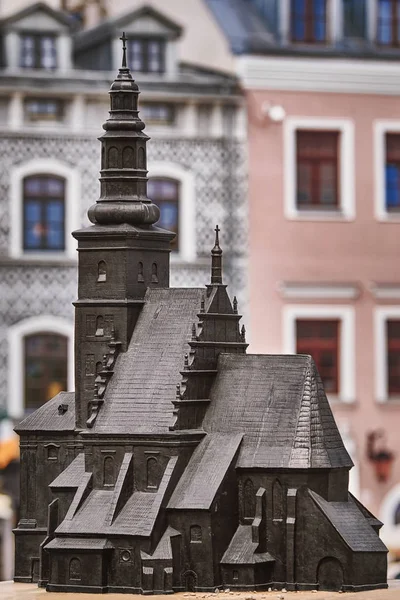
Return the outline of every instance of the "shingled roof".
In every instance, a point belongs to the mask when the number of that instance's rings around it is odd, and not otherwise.
[[[75,392],[61,392],[23,420],[15,429],[16,433],[23,432],[40,430],[42,432],[48,431],[57,432],[63,432],[74,431],[75,425]],[[64,405],[63,411],[59,411],[59,405]]]
[[[209,509],[214,498],[235,456],[242,438],[241,434],[218,434],[208,434],[196,448],[168,504],[168,508],[181,509]]]
[[[388,552],[382,541],[362,513],[349,493],[347,502],[329,502],[310,489],[309,492],[310,496],[332,524],[349,548],[357,552]]]
[[[250,564],[270,562],[275,562],[275,559],[267,552],[261,553],[257,553],[258,542],[254,542],[252,538],[252,525],[239,525],[232,539],[228,548],[222,557],[221,564]]]
[[[191,328],[197,317],[204,292],[203,288],[169,288],[167,289],[148,289],[145,298],[145,302],[134,331],[127,352],[119,357],[114,374],[106,391],[104,406],[98,416],[94,430],[98,432],[123,433],[166,433],[174,423],[173,406],[172,402],[176,396],[176,385],[181,379],[180,373],[184,365],[184,355],[190,352]]]
[[[306,355],[235,355],[221,354],[218,363],[218,374],[211,392],[211,402],[204,421],[204,429],[209,432],[240,432],[244,434],[237,465],[244,468],[334,468],[345,467],[350,468],[353,464],[344,446],[327,400],[319,374],[311,357]]]

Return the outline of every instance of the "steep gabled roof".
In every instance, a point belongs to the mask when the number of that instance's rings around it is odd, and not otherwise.
[[[173,407],[172,401],[176,399],[176,385],[181,379],[180,373],[184,365],[184,354],[189,354],[192,324],[196,321],[204,290],[200,288],[170,288],[166,289],[148,289],[145,298],[145,303],[135,328],[127,351],[118,357],[114,375],[107,388],[104,405],[100,411],[94,429],[95,433],[167,433],[174,422]]]
[[[321,380],[311,357],[304,355],[237,355],[221,354],[218,363],[218,374],[211,392],[211,402],[203,423],[206,432],[239,432],[244,434],[237,463],[237,467],[256,468],[332,468],[345,467],[350,468],[353,464],[344,446],[327,400]]]
[[[43,405],[33,413],[24,419],[15,429],[16,433],[32,431],[39,431],[43,432],[47,431],[58,432],[73,432],[75,425],[75,396],[74,392],[61,392]],[[59,405],[65,405],[67,410],[64,412],[58,412]]]
[[[329,502],[324,499],[313,491],[309,490],[309,495],[338,532],[348,547],[355,552],[387,552],[387,549],[379,537],[354,501],[350,493],[347,502]]]
[[[8,27],[22,19],[27,17],[37,12],[43,12],[58,22],[66,26],[70,29],[74,29],[76,25],[75,21],[70,17],[61,11],[56,10],[44,2],[39,2],[32,4],[2,20],[0,25],[3,27]]]
[[[126,25],[142,17],[147,16],[163,24],[170,32],[169,37],[175,39],[182,34],[182,27],[165,15],[151,6],[144,5],[139,8],[106,20],[94,27],[78,33],[75,38],[76,42],[76,49],[79,50],[89,47],[106,39],[117,32],[119,32],[126,27]]]
[[[252,538],[252,525],[239,525],[230,543],[221,560],[221,564],[246,565],[254,564],[258,563],[275,562],[275,559],[267,552],[261,553],[257,553],[258,542],[254,542]]]
[[[178,483],[168,504],[168,508],[177,509],[209,509],[230,465],[234,459],[242,438],[242,434],[208,434],[200,443],[195,450],[181,478]]]

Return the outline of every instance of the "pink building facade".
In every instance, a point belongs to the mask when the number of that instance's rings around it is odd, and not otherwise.
[[[316,361],[332,392],[328,394],[339,427],[355,462],[352,484],[353,490],[386,524],[384,535],[390,547],[400,547],[397,521],[400,501],[400,396],[389,388],[389,375],[394,381],[396,365],[388,365],[396,358],[390,353],[389,326],[400,322],[399,213],[386,207],[386,191],[387,147],[391,139],[398,143],[400,128],[400,100],[397,96],[374,93],[262,89],[247,88],[249,116],[250,246],[250,312],[251,350],[255,352],[288,353],[318,350],[318,336],[323,353]],[[337,204],[335,208],[315,205],[303,209],[298,199],[302,165],[298,147],[302,132],[314,133],[334,132],[337,136]],[[377,476],[377,460],[368,459],[368,434],[382,430],[386,433],[373,450],[377,454],[382,447],[394,455],[391,472],[384,481]],[[328,346],[324,347],[324,332],[310,333],[311,340],[301,338],[301,326],[314,321],[322,327],[323,322],[336,325],[336,332],[326,332]],[[336,366],[329,356],[329,336],[335,337]],[[270,118],[279,115],[278,123]]]
[[[237,57],[237,70],[247,98],[249,154],[249,284],[250,352],[311,353],[321,374],[337,423],[356,467],[351,471],[351,489],[385,524],[381,535],[393,554],[400,556],[400,273],[399,266],[400,210],[400,62],[397,3],[375,0],[288,1],[236,0],[232,3],[222,0],[207,0]]]

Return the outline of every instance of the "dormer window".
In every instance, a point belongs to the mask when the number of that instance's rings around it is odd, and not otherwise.
[[[326,40],[326,32],[327,28],[326,23],[326,0],[291,0],[291,41],[297,43],[324,43]]]
[[[129,66],[133,73],[165,73],[165,44],[164,40],[157,38],[146,38],[142,38],[128,39],[127,45]]]
[[[378,6],[377,10],[378,14],[377,27],[377,40],[379,44],[386,46],[400,46],[400,33],[399,29],[400,21],[400,6],[398,0],[378,0]]]
[[[21,35],[20,58],[20,66],[23,68],[34,68],[53,69],[57,67],[56,39],[54,35],[48,34],[39,34],[27,33]]]

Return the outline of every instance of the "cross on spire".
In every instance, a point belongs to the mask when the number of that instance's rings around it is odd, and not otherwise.
[[[126,54],[126,44],[127,38],[124,31],[122,35],[119,39],[123,42],[122,50],[123,49],[122,68],[126,68],[127,67]]]
[[[218,225],[216,225],[215,230],[215,244],[211,251],[212,264],[211,267],[211,284],[222,284],[222,251],[219,245],[219,235],[220,229]]]

